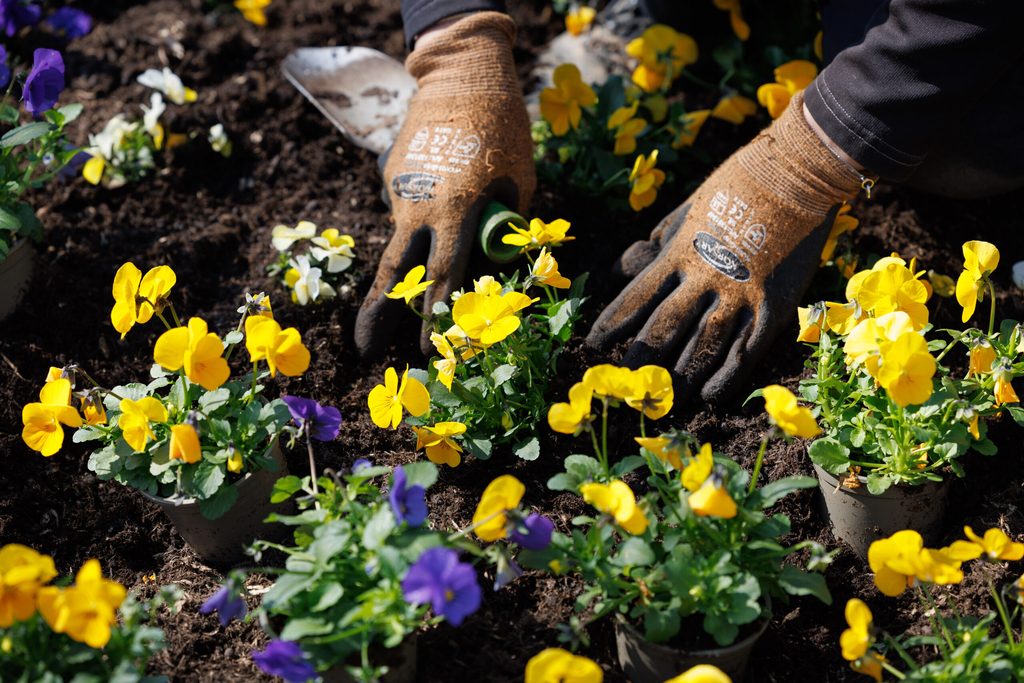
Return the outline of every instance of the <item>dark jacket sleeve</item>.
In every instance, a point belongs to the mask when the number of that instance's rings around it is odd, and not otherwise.
[[[840,52],[806,90],[805,101],[813,118],[842,150],[874,173],[895,182],[907,178],[942,136],[956,135],[957,122],[1014,67],[1019,68],[1024,57],[1024,41],[1020,34],[1024,18],[1024,3],[1019,0],[891,0],[887,17],[867,32],[863,41]],[[1022,98],[1019,93],[1006,93],[1007,98]]]
[[[401,0],[401,10],[407,47],[411,49],[416,36],[434,24],[448,17],[467,12],[482,11],[506,11],[506,5],[504,0]]]

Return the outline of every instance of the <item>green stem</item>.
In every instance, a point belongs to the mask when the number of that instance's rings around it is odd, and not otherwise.
[[[775,427],[771,427],[764,435],[762,439],[749,485],[748,486],[748,494],[752,494],[755,489],[762,465],[765,452],[768,444],[775,431]]]
[[[255,398],[257,386],[258,361],[253,361],[252,377],[252,381],[249,396],[246,403],[250,403]]]
[[[608,451],[608,440],[607,436],[608,430],[608,397],[602,399],[603,403],[602,416],[602,463],[606,476],[610,475]]]
[[[988,330],[988,335],[990,338],[994,330],[996,306],[996,300],[994,287],[990,279],[987,283],[990,299],[990,312]]]
[[[1001,596],[999,594],[990,580],[989,585],[989,590],[994,600],[999,614],[1005,630],[1008,641],[1012,648],[1016,644],[1011,623]]]
[[[891,665],[882,658],[880,661],[881,666],[888,672],[894,676],[899,680],[905,680],[905,675],[900,671]]]
[[[182,324],[177,313],[173,303],[168,302],[168,308],[170,309],[172,317],[177,327],[182,327]]]
[[[318,498],[319,493],[312,441],[310,434],[310,420],[306,419],[304,426],[304,430],[308,454],[310,470],[310,477],[312,489],[314,497],[315,508],[318,510],[322,509]]]
[[[154,311],[157,316],[165,326],[167,330],[173,329],[173,326],[167,321],[162,312],[158,312]]]
[[[950,635],[944,624],[938,607],[931,595],[925,584],[919,582],[918,584],[921,594],[925,599],[930,609],[931,614],[929,618],[933,628],[936,632],[940,633],[948,649],[945,654],[948,655],[955,649]]]

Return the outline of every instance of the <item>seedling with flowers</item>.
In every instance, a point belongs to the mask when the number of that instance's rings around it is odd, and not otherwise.
[[[283,552],[287,558],[284,568],[262,568],[258,571],[278,575],[255,614],[273,639],[267,649],[252,656],[261,670],[302,682],[321,672],[344,670],[357,681],[376,681],[394,665],[408,639],[425,625],[446,621],[457,628],[480,607],[483,595],[474,566],[460,556],[489,560],[504,554],[496,548],[482,549],[469,539],[471,532],[492,541],[510,532],[518,543],[519,524],[524,524],[523,543],[536,545],[543,532],[531,518],[516,511],[519,501],[508,498],[509,487],[491,485],[470,528],[449,534],[429,527],[426,493],[437,479],[437,467],[429,462],[413,463],[394,469],[372,465],[368,460],[357,460],[350,472],[317,474],[314,464],[311,477],[284,477],[276,482],[273,501],[295,500],[299,514],[271,518],[294,528],[294,544],[287,545],[258,541],[256,557],[269,548]],[[244,577],[234,575],[208,602],[203,611],[218,610],[224,622],[245,612],[242,596]],[[385,492],[374,482],[390,474],[389,491]],[[517,575],[498,563],[498,577]],[[288,670],[300,672],[292,678],[281,672]]]
[[[7,62],[12,58],[0,45],[0,88],[6,88],[0,103],[0,128],[4,131],[0,141],[0,261],[4,261],[15,242],[23,238],[40,239],[42,227],[32,206],[22,199],[26,191],[40,188],[61,173],[79,152],[66,139],[66,127],[80,115],[83,105],[73,104],[55,108],[64,86],[65,70],[62,55],[56,50],[41,48],[34,50],[32,66],[26,74]],[[14,97],[18,84],[25,111],[33,120],[22,123],[23,116]]]
[[[551,490],[577,492],[598,514],[575,517],[571,535],[556,533],[549,549],[522,557],[530,566],[580,574],[587,586],[576,602],[577,611],[588,613],[588,622],[614,614],[641,629],[647,642],[666,643],[683,631],[688,618],[699,619],[704,630],[720,647],[734,643],[742,629],[771,615],[770,600],[810,594],[829,604],[831,598],[822,575],[783,561],[790,555],[807,550],[806,569],[823,569],[831,558],[817,542],[805,541],[786,548],[777,541],[790,530],[789,520],[784,514],[769,514],[765,511],[791,492],[817,485],[812,477],[786,477],[758,488],[757,481],[767,442],[777,430],[791,436],[814,422],[807,410],[769,404],[774,426],[766,436],[751,476],[732,460],[713,453],[711,444],[699,445],[691,435],[676,430],[648,437],[645,420],[658,420],[671,409],[673,398],[671,378],[666,369],[651,365],[636,370],[601,364],[587,370],[582,380],[569,390],[569,402],[554,405],[549,414],[549,425],[557,432],[590,437],[596,457],[578,454],[565,459],[565,471],[549,480]],[[613,461],[606,438],[610,412],[624,404],[640,412],[640,452]],[[638,496],[624,478],[639,469],[633,480],[642,481],[647,491]],[[578,622],[569,637],[580,637]]]
[[[0,670],[0,679],[14,681],[122,681],[129,683],[159,680],[146,676],[147,662],[164,648],[164,633],[151,624],[164,607],[176,612],[182,594],[175,586],[163,586],[150,600],[141,600],[115,581],[104,577],[98,559],[89,559],[81,566],[74,577],[59,578],[54,559],[19,543],[0,546]]]
[[[800,340],[815,345],[807,365],[814,374],[801,382],[801,395],[813,404],[826,433],[810,446],[811,460],[833,475],[865,475],[868,492],[881,493],[894,484],[918,485],[927,481],[941,481],[946,472],[964,476],[959,459],[970,450],[991,456],[997,449],[987,435],[986,422],[1005,412],[1024,424],[1012,380],[1024,372],[1024,330],[1013,320],[996,326],[994,292],[990,277],[998,263],[998,249],[985,242],[964,243],[965,267],[954,288],[966,323],[974,316],[978,302],[989,299],[987,327],[942,331],[949,341],[933,333],[927,305],[933,290],[915,264],[893,255],[852,276],[846,289],[847,302],[821,302],[800,310]],[[967,370],[963,375],[941,362],[958,347],[967,354]],[[855,486],[856,476],[847,479]]]
[[[524,276],[517,272],[501,281],[487,275],[475,281],[473,290],[453,293],[451,307],[445,302],[436,302],[432,315],[424,319],[434,328],[430,338],[439,355],[430,359],[427,372],[405,370],[400,383],[396,370],[388,368],[384,384],[375,387],[368,396],[371,418],[378,427],[395,429],[401,423],[404,409],[412,416],[408,421],[418,438],[417,449],[424,448],[430,461],[456,467],[464,450],[483,460],[489,458],[495,446],[508,443],[519,457],[531,461],[539,456],[539,441],[534,430],[546,411],[545,391],[564,344],[569,340],[580,310],[585,275],[573,282],[562,275],[550,249],[574,238],[566,235],[571,224],[560,219],[547,223],[534,218],[527,229],[516,228],[502,238],[504,243],[521,249],[531,264]],[[412,303],[432,284],[421,265],[416,267],[386,296],[406,301],[415,314],[422,316]]]
[[[247,296],[237,326],[222,339],[198,316],[182,322],[169,299],[177,277],[171,268],[162,264],[144,274],[130,261],[119,269],[112,284],[115,302],[111,312],[112,325],[124,337],[132,328],[158,318],[167,329],[155,342],[149,383],[131,383],[107,388],[98,384],[84,368],[74,365],[51,369],[38,401],[24,407],[22,439],[33,449],[48,457],[60,451],[64,441],[63,425],[79,428],[73,437],[76,442],[98,441],[99,447],[90,456],[88,466],[100,479],[111,479],[158,497],[198,501],[201,512],[211,520],[221,516],[234,504],[239,492],[232,484],[254,471],[279,469],[272,453],[292,413],[283,400],[266,398],[264,381],[279,374],[298,377],[307,370],[311,358],[296,328],[283,328],[274,318],[266,295]],[[248,372],[233,379],[229,359],[242,344],[248,353]],[[78,400],[81,412],[71,402]]]
[[[354,289],[356,275],[350,269],[356,257],[354,252],[355,240],[334,227],[319,231],[316,225],[308,221],[301,221],[294,227],[279,224],[272,229],[272,244],[278,252],[278,260],[268,268],[269,274],[278,278],[289,291],[293,302],[303,306],[350,294]]]
[[[869,562],[876,588],[887,597],[896,597],[908,590],[915,592],[922,612],[929,618],[930,633],[926,635],[891,634],[876,626],[870,608],[859,598],[850,599],[845,608],[847,627],[840,636],[841,653],[853,670],[881,682],[886,675],[901,681],[977,681],[988,682],[1016,680],[1024,662],[1024,643],[1014,625],[1024,618],[1024,579],[999,587],[990,578],[989,589],[994,609],[978,617],[962,614],[953,601],[938,597],[939,587],[959,584],[964,578],[964,563],[975,561],[1002,567],[1006,561],[1020,561],[1024,555],[1024,544],[1014,541],[1001,528],[992,528],[979,535],[969,526],[964,526],[965,537],[944,548],[925,548],[921,535],[912,530],[902,530],[887,538],[874,542],[869,549]],[[940,606],[953,604],[952,613]]]

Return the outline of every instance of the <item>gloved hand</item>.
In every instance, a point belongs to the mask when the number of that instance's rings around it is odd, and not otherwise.
[[[404,302],[384,297],[413,266],[426,265],[426,279],[435,281],[425,294],[422,311],[429,316],[434,302],[447,298],[462,282],[483,209],[493,199],[523,211],[527,208],[536,183],[529,123],[512,56],[515,27],[509,16],[492,11],[470,14],[431,36],[431,41],[412,51],[405,65],[420,87],[410,104],[408,115],[385,162],[383,173],[396,230],[383,255],[374,282],[358,314],[355,332],[356,345],[363,356],[382,349],[403,314]],[[422,340],[425,353],[430,347],[426,328]]]
[[[798,302],[818,265],[820,252],[836,209],[842,201],[853,197],[866,178],[827,149],[805,120],[802,96],[795,96],[783,116],[723,163],[698,189],[687,202],[662,221],[648,240],[635,243],[620,258],[620,268],[634,279],[602,313],[587,337],[588,344],[602,349],[636,334],[624,361],[629,365],[663,364],[683,378],[683,391],[710,401],[723,400],[765,352],[781,325],[793,319]]]

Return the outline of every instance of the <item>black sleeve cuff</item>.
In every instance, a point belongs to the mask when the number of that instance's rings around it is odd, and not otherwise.
[[[415,37],[434,24],[449,17],[464,13],[482,11],[490,11],[507,12],[505,0],[402,0],[401,9],[407,48],[412,49]]]

